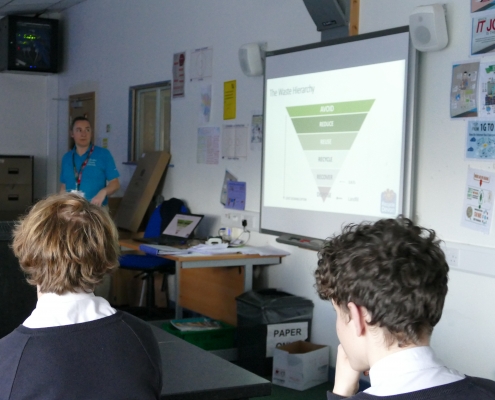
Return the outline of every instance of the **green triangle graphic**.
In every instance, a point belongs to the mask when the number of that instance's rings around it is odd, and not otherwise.
[[[353,144],[375,100],[366,100],[287,107],[288,112],[313,175],[322,201],[326,200],[345,159]]]

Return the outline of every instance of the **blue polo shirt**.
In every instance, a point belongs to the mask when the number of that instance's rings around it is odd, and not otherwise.
[[[89,159],[87,164],[83,170],[79,190],[83,192],[86,199],[91,201],[101,189],[107,186],[107,182],[119,177],[119,173],[117,169],[113,158],[111,154],[107,149],[97,146],[95,146],[94,150]],[[66,185],[66,190],[69,192],[76,189],[76,179],[74,173],[73,160],[78,173],[80,170],[81,166],[88,156],[91,149],[91,145],[83,155],[79,156],[76,151],[76,147],[64,155],[62,160],[61,169],[60,182]],[[103,205],[108,204],[108,199],[105,198]]]

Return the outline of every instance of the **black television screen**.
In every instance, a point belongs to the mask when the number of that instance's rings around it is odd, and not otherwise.
[[[0,21],[1,49],[0,52],[0,70],[43,72],[58,72],[59,68],[58,57],[59,46],[58,41],[58,21],[53,19],[38,18],[14,16],[8,16]]]

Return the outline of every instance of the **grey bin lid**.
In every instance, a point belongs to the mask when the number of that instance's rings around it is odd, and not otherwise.
[[[303,307],[315,307],[312,301],[308,299],[290,294],[276,289],[264,289],[257,291],[248,291],[236,297],[236,301],[241,302],[254,307],[262,309],[269,308],[280,308]]]
[[[245,327],[272,324],[311,320],[314,306],[313,301],[273,289],[266,289],[258,291],[251,291],[244,293],[236,298],[237,304],[238,327]]]

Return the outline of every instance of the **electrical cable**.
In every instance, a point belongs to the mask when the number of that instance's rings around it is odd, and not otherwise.
[[[247,220],[243,219],[242,222],[243,230],[235,239],[231,240],[229,246],[232,247],[240,247],[246,245],[247,243],[250,239],[250,231],[246,228],[247,226]],[[247,232],[248,236],[246,240],[241,240],[241,237],[245,234],[246,234]]]

